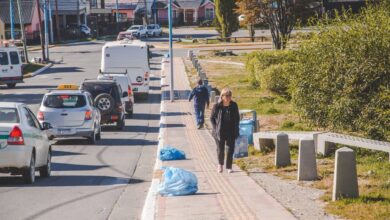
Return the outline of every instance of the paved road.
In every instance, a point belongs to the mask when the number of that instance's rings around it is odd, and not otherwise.
[[[119,132],[107,127],[103,127],[102,140],[95,145],[87,145],[84,140],[70,140],[55,142],[53,146],[53,168],[52,177],[45,179],[37,178],[36,183],[32,185],[24,185],[20,177],[13,177],[4,174],[0,175],[0,219],[135,219],[140,216],[148,188],[150,184],[155,157],[159,127],[160,92],[159,69],[159,57],[154,57],[151,62],[152,73],[151,92],[147,101],[136,103],[134,118],[126,120],[126,130]],[[63,63],[56,65],[41,75],[25,80],[25,84],[20,84],[14,89],[0,88],[0,101],[19,101],[28,103],[36,113],[43,94],[60,83],[74,83],[79,84],[85,78],[96,78],[100,62],[101,43],[93,43],[84,45],[51,48],[51,59],[63,59]],[[40,55],[30,53],[31,57]]]

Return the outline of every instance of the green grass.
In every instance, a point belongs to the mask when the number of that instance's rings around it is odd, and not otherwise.
[[[34,72],[39,69],[45,66],[44,64],[40,64],[30,63],[23,66],[23,75],[24,75]]]

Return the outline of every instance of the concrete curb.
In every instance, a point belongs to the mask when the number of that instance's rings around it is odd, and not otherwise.
[[[164,137],[165,129],[163,125],[167,124],[166,123],[166,117],[164,116],[166,95],[163,91],[164,91],[163,87],[166,83],[166,78],[161,77],[161,88],[162,94],[161,94],[160,117],[160,124],[158,140],[159,139],[156,155],[156,159],[153,172],[153,177],[152,182],[147,194],[141,216],[141,220],[154,220],[155,218],[156,204],[158,192],[158,188],[160,183],[160,179],[156,175],[158,170],[161,170],[162,166],[162,162],[159,159],[159,153],[164,144]],[[161,75],[162,77],[165,68],[162,68]],[[162,63],[162,67],[166,64]]]
[[[34,71],[36,72],[31,73],[31,77],[33,77],[40,74],[41,73],[49,68],[53,66],[53,65],[54,64],[51,63],[47,64],[47,65],[43,67],[38,70]]]

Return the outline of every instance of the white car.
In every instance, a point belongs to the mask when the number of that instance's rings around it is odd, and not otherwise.
[[[127,92],[128,96],[122,96],[122,103],[124,104],[126,113],[131,117],[133,115],[134,107],[134,97],[131,85],[131,82],[129,78],[126,73],[102,73],[98,75],[97,79],[100,80],[112,80],[116,81],[119,86],[121,90],[121,95],[122,93]]]
[[[162,28],[157,24],[151,24],[147,26],[147,30],[148,36],[162,36]]]
[[[58,86],[57,90],[54,90],[44,95],[37,117],[41,123],[48,122],[54,127],[48,130],[49,139],[58,138],[75,138],[80,137],[88,139],[89,144],[95,144],[96,140],[100,140],[101,136],[101,129],[100,122],[101,118],[99,110],[95,107],[89,92],[81,90],[80,91],[78,85],[64,84]]]
[[[143,25],[134,25],[132,26],[128,29],[125,31],[132,34],[132,36],[139,37],[137,38],[147,37],[148,35],[147,27]]]
[[[39,170],[41,177],[49,177],[51,172],[51,147],[45,130],[50,128],[50,123],[44,123],[42,127],[38,120],[29,108],[24,103],[0,102],[0,172],[6,173],[10,173],[13,175],[22,174],[26,183],[33,183],[35,180],[35,171]]]

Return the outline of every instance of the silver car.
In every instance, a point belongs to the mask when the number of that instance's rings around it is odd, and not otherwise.
[[[52,91],[46,94],[43,99],[38,114],[37,113],[38,119],[41,123],[46,122],[51,124],[52,128],[48,130],[49,139],[58,138],[75,138],[82,137],[87,138],[90,144],[93,144],[101,138],[100,113],[93,103],[91,96],[88,92],[82,90],[78,90],[78,86],[60,85],[57,90]],[[69,88],[75,89],[70,91]]]

